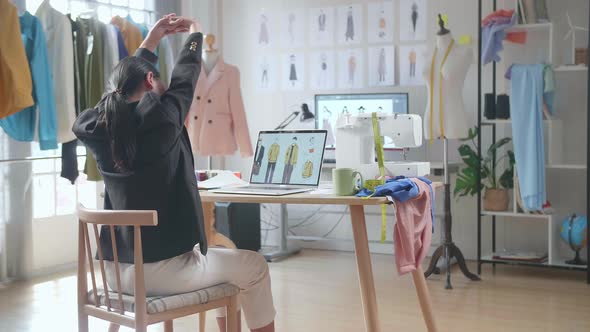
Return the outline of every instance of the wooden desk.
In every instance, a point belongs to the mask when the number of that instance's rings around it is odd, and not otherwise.
[[[366,332],[381,332],[379,321],[373,274],[369,249],[364,207],[368,205],[372,206],[391,203],[383,197],[364,199],[353,197],[342,197],[331,195],[319,195],[308,193],[280,196],[241,195],[225,194],[218,194],[202,191],[201,193],[207,237],[210,246],[218,245],[233,247],[233,243],[216,232],[214,228],[214,210],[216,202],[287,204],[346,205],[350,207],[351,218],[358,274],[366,328]],[[413,274],[414,281],[427,327],[430,332],[436,331],[432,314],[430,298],[422,270],[418,268]]]

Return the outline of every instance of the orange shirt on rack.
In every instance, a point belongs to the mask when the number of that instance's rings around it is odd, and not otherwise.
[[[123,18],[119,16],[114,16],[111,21],[111,24],[115,25],[120,31],[123,37],[123,39],[129,55],[133,55],[142,43],[143,39],[141,31],[132,23]]]
[[[0,119],[18,112],[34,104],[32,97],[32,80],[29,66],[21,36],[21,30],[17,10],[8,0],[0,0]]]

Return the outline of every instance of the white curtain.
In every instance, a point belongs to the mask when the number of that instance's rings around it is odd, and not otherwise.
[[[0,282],[17,279],[23,279],[31,275],[32,268],[32,213],[33,209],[32,202],[32,163],[12,163],[0,162],[1,183],[0,188],[0,265]],[[28,157],[31,153],[30,143],[21,143],[10,140],[4,132],[0,130],[0,160]]]

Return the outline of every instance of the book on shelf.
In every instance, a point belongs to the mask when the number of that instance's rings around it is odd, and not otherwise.
[[[529,252],[523,251],[503,251],[501,252],[497,252],[493,253],[492,258],[495,259],[514,261],[516,261],[542,263],[546,262],[548,259],[548,254],[546,253]]]
[[[524,24],[545,23],[550,22],[548,13],[546,0],[518,0],[517,5],[518,24]]]

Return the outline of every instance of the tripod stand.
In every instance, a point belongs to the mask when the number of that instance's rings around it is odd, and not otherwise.
[[[444,241],[435,251],[432,256],[429,267],[424,274],[425,278],[427,278],[433,273],[437,274],[441,272],[437,266],[438,260],[444,255],[446,271],[446,282],[445,289],[452,289],[451,280],[450,262],[453,257],[455,257],[460,268],[460,269],[465,276],[473,281],[481,281],[479,277],[468,270],[464,257],[461,251],[454,243],[452,239],[452,218],[451,214],[450,181],[448,158],[448,141],[445,137],[443,142],[444,146],[443,158],[444,172],[444,193],[445,197],[444,204]]]

